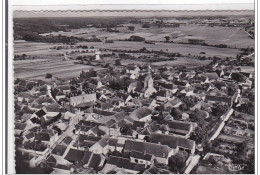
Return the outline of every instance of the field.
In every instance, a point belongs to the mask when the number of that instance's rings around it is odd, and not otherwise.
[[[45,77],[46,73],[50,73],[54,76],[52,77],[65,78],[78,77],[81,71],[85,71],[93,68],[95,70],[101,69],[102,68],[78,64],[75,64],[74,61],[63,61],[39,63],[35,62],[33,63],[29,63],[17,64],[15,60],[14,62],[14,77],[17,78],[39,78],[41,79]],[[22,62],[21,60],[20,63]]]
[[[211,57],[215,56],[223,58],[229,57],[233,57],[235,58],[236,56],[240,51],[236,49],[224,48],[220,48],[205,46],[198,45],[180,44],[171,43],[157,42],[154,44],[145,44],[144,42],[140,42],[120,41],[116,41],[113,43],[106,43],[106,44],[98,42],[92,42],[84,43],[90,46],[94,46],[95,48],[102,49],[109,49],[130,50],[137,50],[141,49],[145,47],[149,50],[159,51],[162,50],[168,52],[175,53],[179,53],[186,56],[190,53],[192,55],[200,55],[201,52],[205,52],[205,56]]]
[[[215,45],[220,44],[224,44],[235,47],[242,48],[250,47],[254,47],[254,40],[248,37],[248,34],[240,27],[222,27],[214,26],[216,27],[203,26],[192,24],[181,25],[180,27],[174,28],[168,27],[160,28],[153,26],[149,28],[143,28],[138,24],[133,24],[135,31],[130,31],[126,29],[124,30],[120,30],[120,26],[116,29],[120,31],[120,33],[111,32],[107,32],[105,28],[91,28],[73,29],[69,32],[54,32],[50,34],[56,35],[75,36],[81,38],[90,38],[94,35],[102,39],[106,38],[110,40],[121,40],[128,39],[132,35],[137,35],[146,38],[146,40],[159,41],[165,41],[165,36],[169,36],[171,37],[170,41],[183,42],[187,42],[189,37],[198,37],[205,40],[206,43]],[[47,35],[51,33],[47,33],[42,35]],[[178,37],[174,40],[173,37]]]
[[[151,64],[159,66],[163,65],[174,66],[178,67],[180,66],[184,66],[188,68],[195,68],[200,66],[207,65],[212,61],[210,60],[200,60],[183,57],[181,57],[179,58],[178,56],[177,60],[171,61],[162,61],[154,63]]]

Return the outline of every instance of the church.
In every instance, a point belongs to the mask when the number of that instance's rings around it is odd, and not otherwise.
[[[149,98],[152,94],[157,92],[158,91],[154,88],[154,84],[153,79],[151,73],[151,68],[149,64],[148,70],[148,74],[146,78],[145,77],[144,88],[146,89],[144,95],[145,98]]]

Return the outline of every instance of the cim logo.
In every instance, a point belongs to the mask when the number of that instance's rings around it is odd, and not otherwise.
[[[228,167],[230,171],[243,171],[245,166],[245,164],[230,164]]]

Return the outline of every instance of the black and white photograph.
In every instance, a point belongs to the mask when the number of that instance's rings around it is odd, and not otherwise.
[[[234,10],[219,8],[206,10],[195,5],[186,10],[186,6],[153,10],[146,9],[144,5],[132,11],[125,5],[118,10],[96,9],[66,10],[42,10],[16,8],[12,11],[11,32],[12,53],[9,58],[13,74],[8,74],[13,78],[12,86],[8,90],[13,108],[8,116],[12,118],[11,128],[14,144],[8,137],[8,151],[13,149],[14,173],[19,174],[255,174],[256,145],[255,98],[255,17],[254,2],[244,5],[238,4],[218,5],[227,8],[233,6]]]

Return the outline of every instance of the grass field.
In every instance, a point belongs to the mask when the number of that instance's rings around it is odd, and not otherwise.
[[[119,32],[121,33],[108,32],[103,28],[89,28],[75,29],[68,32],[53,32],[52,35],[57,35],[61,34],[67,36],[74,36],[82,38],[91,38],[93,34],[102,39],[106,38],[113,40],[123,40],[128,38],[132,35],[137,35],[146,38],[146,40],[161,41],[165,41],[165,36],[170,36],[171,38],[170,40],[187,42],[188,38],[192,36],[193,37],[199,37],[205,40],[209,44],[225,44],[236,47],[240,48],[241,47],[254,47],[254,40],[248,37],[247,33],[242,30],[244,29],[237,27],[222,27],[214,26],[216,27],[203,26],[192,24],[181,25],[180,27],[174,28],[167,27],[159,28],[155,26],[151,26],[150,28],[142,28],[141,25],[135,24],[135,31],[124,30]],[[173,37],[177,37],[177,39],[171,39]],[[120,26],[116,29],[120,30]],[[42,35],[47,35],[46,33]]]
[[[33,63],[15,64],[16,60],[14,63],[14,77],[17,78],[44,78],[46,74],[47,73],[51,73],[54,77],[63,78],[68,78],[75,77],[79,76],[79,75],[81,71],[85,71],[93,68],[95,70],[102,69],[98,67],[94,67],[80,64],[75,64],[74,61],[68,61],[56,62],[37,64],[38,63]]]
[[[240,51],[236,49],[224,48],[220,48],[205,46],[198,45],[180,44],[171,43],[157,42],[154,44],[145,44],[144,42],[140,42],[120,41],[116,41],[113,43],[108,43],[104,44],[99,42],[89,42],[84,44],[86,44],[90,46],[94,46],[95,48],[102,49],[109,49],[130,50],[138,50],[144,47],[145,47],[149,50],[153,50],[158,51],[162,50],[165,51],[177,53],[177,52],[183,55],[188,55],[189,53],[192,55],[200,55],[201,52],[205,52],[205,56],[211,57],[216,56],[224,58],[229,57],[236,57],[236,56]]]

